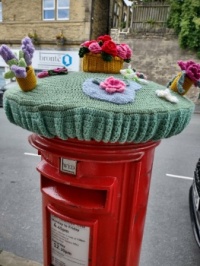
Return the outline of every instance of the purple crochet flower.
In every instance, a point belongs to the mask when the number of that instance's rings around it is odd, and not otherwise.
[[[0,50],[0,54],[6,63],[10,60],[13,59],[17,59],[13,52],[12,52],[8,46],[3,44],[2,46],[1,44]]]
[[[24,58],[28,67],[29,66],[32,64],[32,60],[35,49],[31,40],[29,37],[25,37],[22,41],[22,45],[21,48],[24,54]]]
[[[17,65],[13,65],[12,64],[11,69],[14,73],[17,78],[25,78],[27,76],[26,69],[27,68],[16,66]]]

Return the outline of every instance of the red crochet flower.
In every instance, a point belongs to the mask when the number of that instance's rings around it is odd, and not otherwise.
[[[125,90],[126,84],[122,81],[118,79],[116,79],[112,76],[110,77],[109,77],[102,82],[100,83],[100,87],[101,87],[107,91],[109,93],[119,92],[123,92]]]
[[[113,56],[116,56],[117,54],[117,48],[116,44],[112,41],[105,41],[102,46],[101,49],[102,47],[102,51]]]
[[[100,41],[104,43],[106,41],[110,41],[111,39],[112,38],[108,35],[102,35],[104,36],[99,36],[97,39],[98,42],[100,42]]]
[[[79,50],[79,57],[82,58],[87,54],[90,52],[92,54],[100,54],[103,60],[107,62],[111,62],[117,55],[122,61],[129,63],[131,59],[132,53],[132,51],[130,47],[126,44],[119,44],[115,43],[109,35],[102,35],[95,40],[87,41],[83,42]]]

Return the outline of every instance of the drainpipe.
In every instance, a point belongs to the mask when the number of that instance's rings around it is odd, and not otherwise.
[[[91,3],[91,10],[90,25],[90,40],[94,39],[93,38],[92,35],[93,37],[93,26],[94,16],[93,18],[94,12],[94,1],[96,0],[92,0]]]
[[[109,17],[108,24],[108,34],[112,33],[111,32],[111,29],[113,17],[112,15],[114,14],[112,14],[113,10],[113,3],[114,1],[113,0],[109,0],[109,6],[108,4],[109,8],[109,12],[108,10]]]

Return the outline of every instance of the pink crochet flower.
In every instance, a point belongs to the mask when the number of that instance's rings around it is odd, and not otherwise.
[[[196,83],[199,79],[200,81],[200,65],[198,64],[194,64],[190,66],[189,66],[186,71],[187,76]]]
[[[200,78],[200,64],[198,64],[191,60],[185,62],[181,61],[178,61],[178,65],[180,66],[181,70],[185,71],[186,75],[195,83],[195,86],[198,80],[199,82]]]
[[[91,52],[95,54],[97,54],[101,52],[102,50],[102,49],[98,42],[94,42],[90,44],[88,48],[90,51]]]
[[[94,42],[96,42],[96,40],[92,40],[90,41],[86,41],[81,44],[81,46],[85,47],[89,47],[90,44]]]
[[[188,67],[194,64],[195,64],[195,62],[191,60],[185,62],[181,60],[182,61],[178,61],[178,65],[180,66],[181,70],[187,70]]]
[[[132,51],[130,47],[126,44],[121,44],[117,46],[118,56],[122,58],[123,59],[130,59],[132,55]]]
[[[121,58],[122,59],[126,59],[126,49],[124,49],[124,47],[120,45],[118,45],[117,48],[117,56]]]
[[[126,85],[124,82],[118,79],[116,79],[112,76],[110,77],[109,77],[102,82],[100,83],[100,87],[104,89],[109,93],[120,92],[124,92]]]

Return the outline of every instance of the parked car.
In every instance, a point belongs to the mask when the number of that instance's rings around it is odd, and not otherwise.
[[[16,85],[16,81],[13,81],[9,83],[4,85],[0,88],[0,107],[3,107],[3,95],[6,90],[11,88]]]
[[[194,172],[194,180],[189,192],[189,198],[190,214],[192,226],[195,238],[198,245],[200,248],[200,157],[197,163],[195,171]]]

